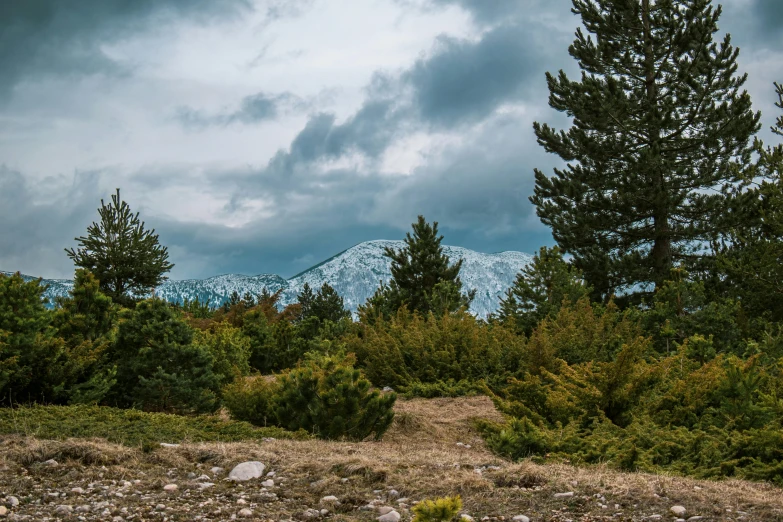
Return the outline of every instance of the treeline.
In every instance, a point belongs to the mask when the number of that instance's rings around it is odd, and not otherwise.
[[[40,283],[0,275],[0,387],[5,403],[88,403],[182,413],[214,411],[223,404],[236,419],[310,432],[327,438],[380,436],[391,422],[395,392],[424,397],[488,394],[508,417],[507,423],[480,425],[490,448],[510,458],[561,459],[576,463],[602,462],[627,470],[667,471],[703,477],[733,476],[783,483],[783,147],[768,147],[755,137],[760,116],[752,111],[729,39],[713,43],[720,11],[707,0],[660,2],[573,2],[592,38],[579,33],[570,51],[585,73],[578,82],[549,74],[550,105],[574,118],[574,127],[561,132],[536,123],[538,142],[569,164],[549,177],[537,171],[533,202],[541,219],[551,227],[558,246],[542,248],[520,273],[493,317],[477,319],[466,311],[474,295],[459,280],[460,261],[445,257],[437,225],[419,217],[401,250],[387,249],[393,276],[360,309],[355,321],[332,288],[304,289],[295,305],[279,308],[277,294],[235,296],[218,310],[196,301],[175,306],[158,299],[136,300],[160,283],[171,266],[166,250],[116,195],[74,250],[67,251],[78,268],[71,298],[59,300],[52,312],[42,305]],[[783,87],[776,84],[779,108],[783,109]],[[783,136],[783,116],[772,130]]]

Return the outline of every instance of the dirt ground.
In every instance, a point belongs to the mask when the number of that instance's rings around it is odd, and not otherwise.
[[[464,513],[476,520],[510,520],[521,514],[533,521],[612,521],[675,520],[671,507],[685,507],[684,520],[783,521],[783,490],[769,485],[735,480],[703,481],[660,475],[616,472],[603,467],[578,468],[562,464],[510,463],[490,453],[472,426],[473,418],[502,419],[487,397],[466,398],[398,400],[394,425],[380,442],[341,442],[273,440],[261,443],[185,443],[148,452],[96,440],[47,441],[15,436],[0,439],[0,520],[107,520],[111,521],[260,520],[375,520],[391,507],[407,522],[413,515],[411,508],[420,500],[460,494]],[[272,475],[243,482],[226,481],[227,474],[236,464],[246,461],[261,461]]]

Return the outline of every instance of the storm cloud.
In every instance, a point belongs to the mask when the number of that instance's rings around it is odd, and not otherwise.
[[[174,278],[205,277],[222,273],[276,273],[288,277],[363,240],[402,238],[418,214],[439,222],[447,243],[485,251],[518,250],[532,252],[553,240],[527,199],[533,190],[533,168],[549,171],[561,162],[537,145],[531,123],[541,120],[562,129],[569,118],[548,108],[545,72],[579,73],[567,50],[580,21],[570,12],[571,0],[380,0],[368,2],[230,0],[226,2],[170,0],[81,0],[70,2],[31,0],[0,5],[0,268],[49,277],[69,277],[74,269],[64,252],[97,216],[96,208],[120,186],[124,198],[169,249]],[[742,49],[739,72],[749,71],[748,87],[766,122],[774,122],[772,82],[783,61],[779,51],[783,4],[773,0],[739,0],[727,6],[721,26]]]

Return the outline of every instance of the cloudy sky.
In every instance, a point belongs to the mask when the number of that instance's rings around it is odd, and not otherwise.
[[[71,277],[74,268],[64,252],[95,218],[101,197],[108,200],[116,188],[169,249],[175,279],[229,273],[276,273],[287,277],[363,240],[402,238],[419,213],[439,222],[447,243],[487,252],[515,250],[531,252],[552,241],[527,199],[532,192],[534,167],[548,170],[558,162],[536,145],[531,122],[540,120],[561,127],[568,121],[548,107],[545,71],[578,72],[566,50],[580,21],[570,11],[569,0],[122,0],[25,0],[0,3],[0,269],[50,277]],[[741,49],[739,71],[749,73],[747,86],[764,124],[764,140],[775,117],[773,81],[783,82],[783,0],[726,0],[721,26]]]

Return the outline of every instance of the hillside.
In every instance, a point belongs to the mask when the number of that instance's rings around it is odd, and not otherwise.
[[[376,240],[361,243],[316,265],[288,280],[273,274],[263,274],[252,276],[229,274],[202,279],[175,280],[167,281],[155,290],[156,295],[172,302],[198,299],[203,302],[219,305],[226,301],[233,292],[258,294],[265,288],[272,292],[283,289],[281,304],[286,305],[295,302],[305,282],[315,289],[328,282],[344,298],[346,307],[355,312],[377,289],[380,281],[390,280],[390,260],[383,255],[384,247],[399,249],[405,245],[403,241]],[[460,276],[466,289],[477,289],[470,311],[480,317],[485,317],[497,309],[500,299],[513,281],[520,269],[532,260],[532,256],[518,252],[507,252],[486,254],[459,247],[444,246],[444,251],[454,263],[459,259],[464,260]],[[65,296],[72,287],[72,280],[42,280],[50,286],[45,295],[52,301],[57,296]]]
[[[386,505],[397,510],[407,522],[415,501],[459,493],[463,500],[463,512],[478,520],[502,521],[523,514],[532,521],[619,521],[674,520],[669,508],[683,505],[688,520],[783,521],[783,495],[778,487],[733,480],[713,482],[658,475],[613,472],[603,467],[575,468],[565,463],[511,463],[488,453],[471,424],[476,417],[494,420],[501,418],[487,397],[468,398],[397,401],[395,423],[381,442],[346,443],[311,440],[268,440],[258,443],[189,443],[180,440],[160,441],[182,445],[146,452],[96,439],[43,440],[15,435],[0,436],[0,505],[7,507],[9,520],[172,520],[331,520],[375,520]],[[255,460],[264,463],[270,476],[241,483],[223,480],[234,464]],[[178,486],[174,491],[163,490],[169,483]],[[261,480],[272,480],[262,487]]]

